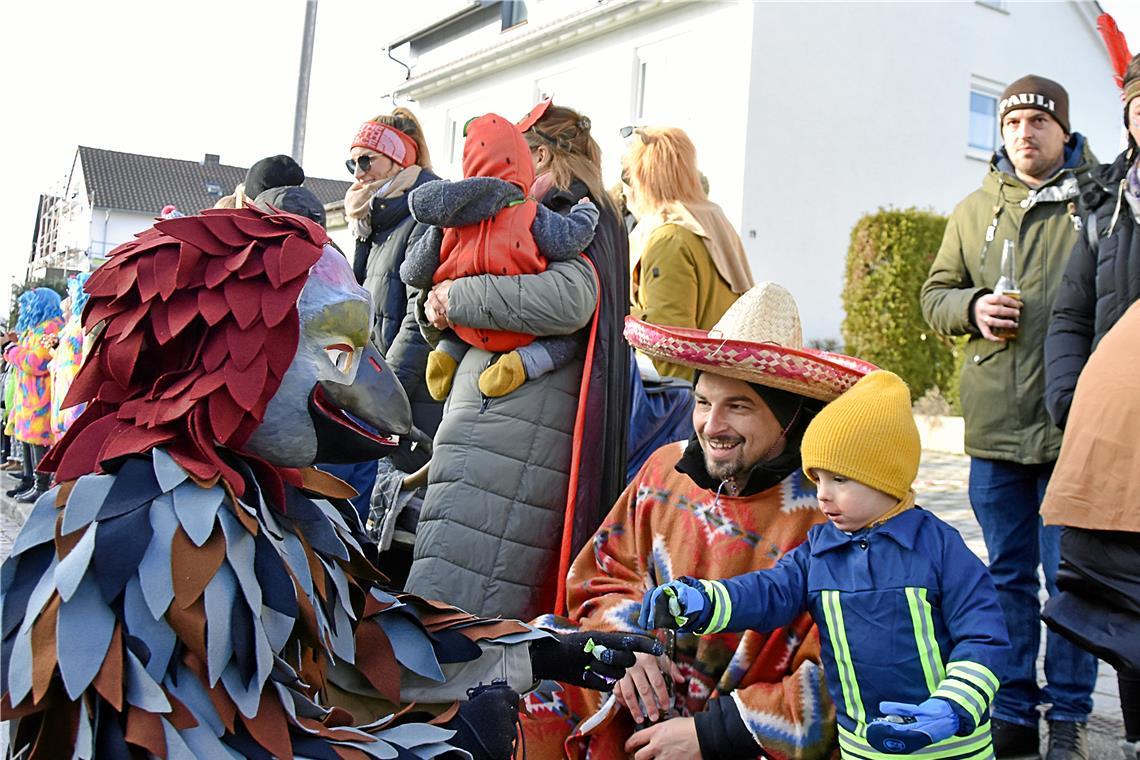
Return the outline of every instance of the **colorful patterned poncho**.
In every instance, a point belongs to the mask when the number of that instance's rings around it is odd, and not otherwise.
[[[51,387],[48,371],[48,362],[51,357],[50,350],[42,344],[44,336],[56,334],[64,323],[60,317],[53,317],[25,330],[21,335],[18,342],[7,349],[5,357],[17,373],[17,383],[9,421],[14,439],[33,445],[48,446],[53,442],[50,421]]]
[[[682,575],[704,578],[721,578],[768,567],[804,540],[809,527],[823,521],[812,485],[798,469],[778,485],[751,496],[735,497],[709,492],[675,469],[686,444],[678,442],[658,450],[647,461],[572,566],[567,583],[570,620],[546,615],[535,623],[548,627],[635,631],[644,591]],[[753,738],[774,758],[816,758],[829,756],[835,745],[835,711],[824,687],[817,629],[805,613],[790,626],[767,633],[724,634],[702,637],[678,635],[675,658],[686,681],[676,686],[675,705],[683,716],[700,712],[711,698],[730,695]],[[626,757],[623,746],[635,728],[627,711],[608,695],[569,688],[552,694],[539,691],[527,696],[528,719],[523,721],[529,751],[538,757],[558,757],[564,750],[567,757],[597,760]]]
[[[84,409],[86,405],[80,404],[64,409],[62,404],[84,358],[84,334],[79,317],[74,317],[62,326],[59,335],[59,343],[55,350],[49,363],[51,387],[50,423],[53,443],[58,440]]]

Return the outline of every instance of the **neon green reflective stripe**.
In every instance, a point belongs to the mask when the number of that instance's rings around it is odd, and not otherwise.
[[[999,687],[999,681],[993,672],[981,664],[968,661],[956,661],[947,664],[947,675],[969,682],[979,688],[988,700],[992,700]]]
[[[943,760],[951,757],[957,760],[980,760],[993,757],[990,733],[990,724],[986,723],[967,736],[963,737],[954,736],[910,753],[910,757],[924,758],[922,760]],[[888,760],[897,759],[900,755],[881,752],[873,748],[864,737],[839,725],[839,743],[844,757],[856,757],[871,760]]]
[[[977,691],[969,685],[957,680],[952,677],[947,677],[932,695],[956,703],[969,714],[976,725],[980,721],[982,714],[986,711],[988,704]]]
[[[866,716],[853,666],[853,662],[845,631],[839,591],[833,590],[823,590],[822,596],[825,619],[834,652],[834,656],[839,674],[847,714],[856,721],[862,734],[866,731]]]
[[[699,633],[703,635],[714,634],[724,630],[731,618],[732,612],[731,598],[724,584],[719,581],[700,580],[713,605],[712,616],[709,623],[704,630]]]
[[[937,689],[939,683],[945,676],[940,653],[940,648],[934,633],[934,626],[931,608],[926,598],[927,590],[923,588],[907,587],[905,591],[911,616],[911,620],[918,652],[928,691],[932,693]]]

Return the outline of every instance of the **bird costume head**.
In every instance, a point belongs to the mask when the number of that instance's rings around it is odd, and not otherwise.
[[[68,481],[89,473],[113,471],[120,459],[161,447],[190,474],[204,483],[223,481],[240,496],[244,482],[227,458],[231,455],[262,460],[278,468],[302,468],[315,462],[362,461],[382,456],[392,435],[410,432],[410,407],[401,386],[368,339],[372,319],[369,293],[358,286],[344,257],[331,246],[322,227],[293,215],[245,208],[207,211],[202,215],[164,220],[112,252],[107,263],[89,277],[83,327],[89,332],[102,325],[64,404],[88,403],[88,408],[44,461],[43,469],[55,472],[57,481]]]

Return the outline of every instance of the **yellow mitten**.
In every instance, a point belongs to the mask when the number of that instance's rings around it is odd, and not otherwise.
[[[438,401],[443,401],[449,395],[457,368],[457,361],[443,350],[435,349],[428,354],[426,368],[426,384],[432,398]]]
[[[520,387],[527,380],[520,354],[516,350],[500,356],[499,360],[483,371],[480,375],[478,382],[479,389],[486,397],[501,397]]]

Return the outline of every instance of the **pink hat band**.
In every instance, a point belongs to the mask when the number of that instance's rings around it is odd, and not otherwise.
[[[351,146],[367,148],[386,156],[402,167],[410,166],[416,162],[417,154],[416,142],[409,136],[400,130],[388,125],[373,121],[367,121],[360,128]]]

